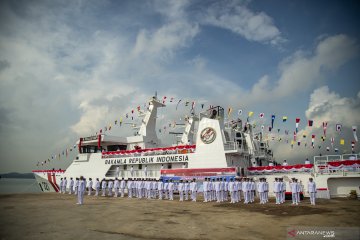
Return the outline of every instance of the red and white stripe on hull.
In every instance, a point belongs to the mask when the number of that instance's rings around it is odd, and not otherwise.
[[[194,168],[188,169],[184,168],[181,168],[177,169],[164,169],[160,171],[161,176],[165,176],[169,177],[174,176],[182,177],[189,176],[215,176],[232,175],[236,175],[236,168]]]
[[[34,170],[31,172],[33,172],[35,176],[41,190],[41,191],[46,192],[58,192],[60,191],[60,187],[57,183],[56,177],[58,176],[56,175],[60,175],[64,174],[65,171],[63,170]]]

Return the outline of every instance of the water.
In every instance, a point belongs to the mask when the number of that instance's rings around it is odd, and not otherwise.
[[[9,193],[36,193],[40,192],[40,190],[35,179],[26,179],[6,178],[1,178],[0,181],[0,194]]]

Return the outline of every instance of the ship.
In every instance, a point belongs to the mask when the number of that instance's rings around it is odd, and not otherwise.
[[[93,136],[81,137],[76,143],[78,154],[66,170],[32,170],[42,192],[60,192],[60,179],[66,177],[67,179],[80,177],[106,179],[159,179],[164,181],[170,179],[175,181],[196,179],[200,187],[205,178],[224,178],[228,180],[234,178],[250,177],[257,181],[261,178],[265,178],[271,183],[277,178],[282,178],[289,183],[293,177],[298,179],[302,186],[302,195],[307,196],[307,183],[309,178],[313,178],[317,186],[317,198],[345,197],[349,195],[351,190],[359,190],[360,182],[360,160],[358,154],[316,156],[311,163],[282,166],[274,162],[273,153],[261,131],[257,133],[249,122],[243,123],[241,119],[228,121],[225,117],[224,109],[220,106],[213,106],[197,114],[192,110],[189,115],[184,117],[184,123],[178,124],[182,132],[168,132],[176,137],[173,144],[167,146],[162,144],[161,140],[157,137],[156,126],[158,109],[167,106],[154,95],[148,102],[146,110],[139,113],[141,123],[139,127],[134,126],[134,135],[125,137],[108,135],[101,133]],[[272,184],[269,184],[269,195],[273,195]]]

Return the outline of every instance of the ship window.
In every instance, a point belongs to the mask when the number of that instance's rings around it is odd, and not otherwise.
[[[241,137],[241,133],[239,132],[237,132],[236,135],[236,137],[240,138]]]
[[[172,164],[170,162],[167,166],[168,169],[172,169]]]
[[[142,168],[142,164],[139,164],[138,167],[139,170],[143,169]]]
[[[108,151],[114,151],[125,150],[127,149],[127,145],[109,145],[108,147],[107,145]]]
[[[127,165],[124,165],[123,168],[125,170],[127,170]]]

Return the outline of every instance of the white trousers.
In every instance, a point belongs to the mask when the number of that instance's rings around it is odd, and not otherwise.
[[[296,193],[292,193],[292,200],[293,204],[299,203],[298,202],[298,194]]]
[[[196,191],[191,191],[191,197],[192,201],[196,201],[196,196],[197,198],[196,194]]]
[[[315,192],[311,192],[309,193],[310,197],[310,200],[311,204],[315,205],[316,195],[316,193]]]
[[[169,190],[169,199],[172,200],[173,200],[173,190]]]
[[[83,204],[84,192],[85,191],[78,191],[78,195],[77,193],[78,197],[78,204]]]
[[[179,191],[180,200],[178,201],[183,201],[184,197],[184,191]]]

